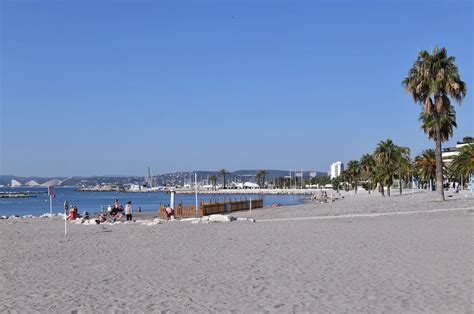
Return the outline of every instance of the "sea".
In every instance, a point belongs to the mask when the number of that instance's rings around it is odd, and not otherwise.
[[[52,204],[53,214],[63,213],[63,204],[67,200],[70,206],[76,205],[80,214],[86,211],[92,214],[101,212],[103,208],[113,204],[115,199],[125,206],[128,201],[131,201],[135,211],[140,207],[142,211],[147,212],[159,211],[160,205],[170,204],[170,195],[165,192],[133,193],[131,192],[77,192],[73,187],[56,187],[55,190],[56,195],[53,199]],[[0,216],[6,216],[17,215],[19,216],[30,215],[38,216],[50,212],[50,199],[47,193],[47,188],[41,187],[20,187],[16,188],[0,188],[0,192],[33,192],[36,197],[18,198],[0,198]],[[220,201],[227,200],[242,200],[252,198],[263,198],[265,208],[275,203],[279,203],[283,205],[293,205],[302,203],[305,197],[301,195],[273,195],[249,194],[245,195],[233,194],[229,195],[215,194],[198,194],[198,202]],[[195,204],[195,194],[178,194],[175,198],[175,203],[191,204]]]

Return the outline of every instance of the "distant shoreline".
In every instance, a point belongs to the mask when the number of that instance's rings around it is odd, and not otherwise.
[[[198,194],[223,194],[242,195],[257,194],[266,195],[264,194],[273,195],[311,195],[318,192],[323,191],[320,189],[228,189],[222,190],[197,190]],[[191,189],[175,189],[176,194],[194,194],[197,192]],[[329,192],[333,190],[322,189]]]

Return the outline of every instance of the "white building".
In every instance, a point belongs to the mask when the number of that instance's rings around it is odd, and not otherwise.
[[[451,163],[455,156],[459,155],[460,153],[459,149],[464,146],[470,145],[470,143],[468,143],[458,142],[456,146],[454,147],[452,147],[444,148],[442,154],[442,159],[445,166],[449,166],[450,162]]]
[[[18,181],[14,179],[12,179],[11,182],[11,187],[17,187],[21,186],[21,183]]]
[[[332,179],[337,177],[342,173],[343,169],[343,164],[341,161],[337,161],[333,163],[332,162],[330,169],[330,178]]]

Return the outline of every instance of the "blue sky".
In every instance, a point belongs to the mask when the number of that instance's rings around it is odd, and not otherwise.
[[[313,1],[176,1],[112,1],[1,1],[1,129],[0,174],[57,176],[119,174],[144,174],[149,165],[155,174],[179,170],[297,169],[328,171],[331,161],[357,159],[364,153],[371,152],[380,140],[391,138],[399,145],[410,146],[413,155],[433,145],[421,131],[417,119],[420,109],[404,91],[401,82],[421,49],[431,50],[438,44],[447,48],[449,54],[456,57],[462,78],[468,85],[468,95],[461,107],[457,107],[458,127],[449,145],[467,135],[473,136],[473,5],[471,1],[389,1],[385,2]]]

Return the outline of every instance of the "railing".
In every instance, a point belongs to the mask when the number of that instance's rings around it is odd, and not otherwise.
[[[211,202],[211,201],[207,203],[201,202],[199,208],[198,212],[196,212],[196,205],[189,205],[179,204],[175,207],[175,211],[174,216],[177,218],[183,218],[200,217],[213,214],[223,214],[233,212],[233,211],[248,210],[250,209],[250,201],[252,205],[252,209],[259,208],[263,208],[263,199],[255,199],[251,201],[247,199],[243,200],[222,202]],[[160,218],[166,218],[166,205],[161,205],[159,214]]]

